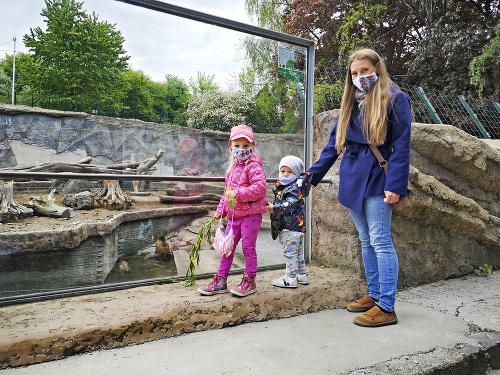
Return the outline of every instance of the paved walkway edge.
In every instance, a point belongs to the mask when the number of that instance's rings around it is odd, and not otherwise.
[[[485,374],[490,370],[500,370],[500,332],[495,331],[489,332],[477,332],[469,337],[473,340],[477,342],[477,345],[463,344],[458,344],[453,348],[448,348],[438,347],[429,352],[417,353],[399,358],[393,359],[371,366],[348,373],[350,375],[382,374],[389,373],[395,375],[466,375]]]
[[[0,368],[21,366],[64,358],[73,355],[107,348],[111,348],[165,338],[187,333],[221,328],[251,322],[288,317],[328,309],[344,307],[348,302],[364,293],[365,283],[356,275],[345,271],[311,266],[309,270],[310,284],[294,289],[282,289],[271,286],[271,279],[284,275],[282,270],[260,272],[257,277],[258,292],[244,298],[233,297],[230,293],[209,297],[197,295],[196,289],[209,281],[199,279],[194,287],[185,287],[179,284],[158,285],[106,293],[10,306],[0,308],[0,317],[5,322],[0,333]],[[231,275],[228,281],[229,287],[237,286],[242,275]]]

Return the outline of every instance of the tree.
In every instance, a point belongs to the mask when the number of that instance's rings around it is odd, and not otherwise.
[[[204,73],[198,72],[196,79],[191,77],[189,80],[189,86],[191,94],[194,95],[203,94],[208,92],[220,90],[220,87],[215,80],[215,75],[209,76]]]
[[[254,106],[252,98],[239,91],[208,90],[194,94],[191,98],[188,109],[188,126],[198,129],[208,129],[229,132],[232,126],[242,123],[252,125],[252,117],[254,110]]]
[[[16,53],[16,60],[15,85],[16,104],[24,104],[35,105],[38,103],[33,103],[32,90],[30,84],[30,76],[33,71],[36,70],[35,66],[35,62],[32,55],[28,53]],[[0,60],[0,72],[4,73],[8,78],[8,99],[1,99],[7,102],[11,102],[12,77],[13,61],[13,55],[7,55],[4,60]],[[0,94],[0,98],[2,98],[3,94]]]
[[[183,126],[187,125],[187,115],[186,113],[190,97],[189,88],[183,80],[173,75],[167,75],[165,82],[157,84],[153,96],[154,102],[153,107],[160,116],[162,121]]]
[[[475,57],[471,62],[469,67],[471,83],[478,88],[479,96],[490,96],[497,100],[500,96],[500,79],[497,72],[500,70],[500,22],[498,22],[494,30],[495,34],[480,56]]]
[[[284,21],[283,14],[289,10],[292,1],[282,0],[245,0],[245,7],[249,15],[254,17],[260,26],[276,31],[283,31]]]
[[[0,69],[0,102],[8,103],[9,101],[9,96],[11,95],[12,79],[11,77],[7,76],[6,72],[2,69]]]
[[[45,7],[41,14],[45,19],[47,27],[45,32],[39,26],[31,30],[30,34],[24,35],[23,41],[33,54],[35,61],[34,70],[29,76],[30,85],[36,94],[46,98],[54,98],[60,100],[69,101],[88,110],[97,102],[107,105],[115,103],[121,87],[122,72],[126,70],[129,58],[125,53],[123,46],[124,39],[119,31],[115,30],[115,26],[105,22],[100,22],[95,13],[89,15],[82,11],[82,3],[74,0],[45,0]]]
[[[296,0],[279,2],[280,7],[276,7],[274,15],[270,16],[272,0],[246,0],[247,8],[262,22],[275,22],[277,26],[282,25],[282,30],[291,34],[314,40],[317,46],[316,54],[317,82],[327,67],[344,68],[348,54],[359,47],[371,47],[380,53],[384,58],[392,75],[411,75],[412,83],[417,83],[428,87],[456,92],[463,92],[471,89],[468,79],[468,64],[474,57],[479,55],[491,37],[492,27],[500,18],[500,0],[400,0],[395,2],[387,0],[338,0],[326,1]],[[277,21],[281,16],[283,21]]]
[[[122,103],[125,117],[130,117],[146,121],[152,121],[152,118],[156,117],[156,114],[153,110],[153,98],[154,84],[148,76],[147,76],[141,71],[129,70],[123,73],[124,83],[124,95]]]

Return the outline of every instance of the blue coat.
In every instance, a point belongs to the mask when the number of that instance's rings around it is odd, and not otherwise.
[[[368,142],[362,131],[362,124],[359,120],[360,116],[360,111],[356,102],[354,103],[353,114],[349,123],[346,138],[346,147],[341,162],[339,173],[340,180],[338,198],[341,204],[358,212],[362,210],[363,198],[383,194],[386,190],[402,195],[406,195],[408,186],[411,144],[411,109],[408,95],[392,87],[392,97],[388,109],[388,130],[385,143],[378,147],[382,155],[388,162],[387,176],[379,165],[373,153],[369,147]],[[336,138],[337,122],[331,132],[330,137],[318,160],[309,168],[308,172],[313,174],[311,182],[315,187],[326,174],[339,156],[335,146]]]

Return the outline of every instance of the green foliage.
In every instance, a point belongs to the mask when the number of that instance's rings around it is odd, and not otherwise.
[[[123,74],[124,80],[124,91],[125,95],[123,99],[123,108],[125,108],[128,113],[124,113],[125,117],[130,117],[143,120],[149,119],[153,114],[153,104],[152,89],[154,89],[154,83],[141,71],[128,70]]]
[[[493,267],[492,265],[484,264],[485,265],[481,266],[474,270],[474,274],[478,276],[488,276],[492,274],[493,272]]]
[[[219,91],[220,87],[215,80],[215,75],[210,76],[203,73],[198,72],[196,79],[190,78],[189,83],[189,87],[192,95],[196,95],[208,93],[214,91]]]
[[[35,62],[32,66],[32,70],[29,74],[28,81],[34,92],[40,96],[79,103],[88,110],[97,102],[113,102],[120,93],[122,73],[126,70],[129,57],[125,55],[123,44],[124,40],[119,31],[115,30],[114,26],[106,22],[100,22],[95,14],[88,15],[82,9],[82,3],[72,0],[45,0],[46,7],[41,13],[47,25],[46,32],[39,27],[31,29],[31,33],[24,35],[23,41],[33,54]],[[60,102],[53,100],[52,107],[61,106]]]
[[[174,283],[174,280],[173,280],[169,278],[165,279],[159,281],[154,284],[156,285],[164,285]]]
[[[331,84],[325,79],[321,79],[315,84],[314,89],[314,113],[318,113],[340,107],[340,103],[342,98],[344,88],[344,84],[342,80],[337,80],[335,83]]]
[[[245,0],[245,7],[249,15],[256,18],[258,24],[262,27],[277,31],[282,31],[284,22],[283,13],[286,8],[286,4],[281,0]]]
[[[255,71],[251,68],[247,68],[238,74],[238,83],[241,91],[242,91],[247,95],[253,95],[257,93],[256,86],[257,88],[257,77]]]
[[[32,90],[30,84],[31,73],[37,69],[33,66],[36,64],[31,54],[25,53],[16,53],[16,60],[15,81],[16,103],[19,104],[31,104],[32,98]],[[0,60],[0,75],[3,74],[8,78],[8,83],[4,84],[4,90],[8,85],[7,93],[0,92],[0,102],[11,103],[12,78],[13,62],[13,55],[8,55],[2,60]]]
[[[276,42],[268,39],[258,38],[251,36],[246,36],[243,41],[243,45],[250,63],[251,69],[257,77],[262,77],[266,82],[271,77],[275,77],[277,70],[277,46]]]
[[[337,30],[337,36],[340,41],[339,55],[348,55],[350,52],[363,47],[372,46],[372,35],[373,29],[379,26],[383,12],[386,11],[386,6],[379,4],[372,4],[361,2],[353,8],[348,11],[343,18],[341,27]]]
[[[0,70],[0,101],[8,102],[8,99],[12,89],[12,78],[8,76],[4,70]],[[6,99],[1,99],[4,98]]]
[[[275,90],[273,90],[271,85],[265,84],[255,97],[255,105],[256,103],[255,113],[252,120],[255,132],[274,133],[280,133],[284,123],[284,112],[280,105],[281,103],[281,98],[277,95]]]
[[[192,96],[188,107],[188,126],[198,129],[208,129],[229,132],[232,126],[242,123],[250,123],[251,116],[254,110],[254,106],[252,102],[252,98],[239,91],[231,92],[233,91],[209,90],[210,91],[200,92]]]
[[[494,36],[490,41],[481,55],[472,59],[469,68],[469,72],[471,84],[478,88],[478,92],[481,97],[483,93],[486,85],[494,91],[500,91],[500,87],[495,87],[495,81],[493,77],[497,76],[500,69],[500,22],[498,22],[494,29]]]
[[[189,262],[185,280],[183,283],[184,286],[191,286],[195,284],[195,269],[199,264],[200,260],[201,246],[204,241],[209,242],[211,238],[212,234],[212,228],[215,221],[215,217],[212,217],[203,224],[198,231],[196,239],[190,251],[189,256]]]

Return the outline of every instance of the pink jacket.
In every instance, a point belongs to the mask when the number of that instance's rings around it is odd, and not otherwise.
[[[225,181],[225,188],[229,187],[236,192],[236,203],[234,207],[234,218],[249,216],[255,214],[262,214],[266,212],[266,194],[267,184],[266,177],[261,158],[257,154],[253,154],[251,158],[246,162],[235,162],[231,171],[226,172]],[[224,195],[220,201],[216,211],[221,213],[223,217],[227,217],[229,219],[233,219],[233,210],[229,205],[227,200]]]

